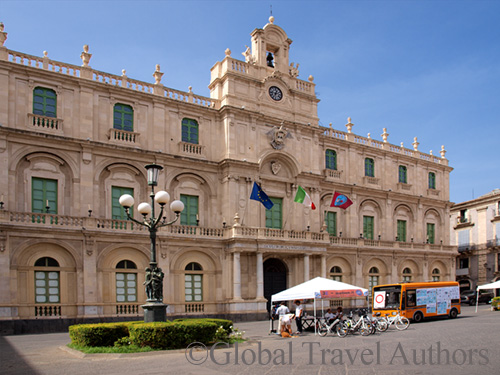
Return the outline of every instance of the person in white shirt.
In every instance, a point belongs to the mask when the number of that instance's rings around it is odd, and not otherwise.
[[[301,334],[302,332],[302,321],[301,321],[303,314],[303,308],[302,308],[300,300],[296,300],[295,302],[296,306],[295,313],[295,319],[297,327],[297,333]]]
[[[282,337],[290,337],[292,333],[291,322],[294,316],[293,314],[285,314],[281,316],[280,325],[280,333]]]
[[[330,308],[328,308],[326,313],[325,313],[324,317],[329,325],[331,323],[335,317],[335,314],[333,314]]]

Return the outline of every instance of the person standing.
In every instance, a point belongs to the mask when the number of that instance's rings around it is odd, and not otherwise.
[[[279,319],[279,326],[281,330],[282,324],[282,317],[285,315],[290,313],[290,311],[288,307],[286,305],[284,301],[282,301],[280,305],[276,310],[276,315],[278,315]]]
[[[303,309],[300,300],[296,300],[295,302],[296,306],[295,311],[295,319],[297,327],[297,333],[301,334],[302,332],[302,323]]]

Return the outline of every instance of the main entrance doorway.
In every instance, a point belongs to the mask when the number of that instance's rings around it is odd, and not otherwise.
[[[286,267],[284,263],[280,260],[275,258],[270,258],[265,261],[263,265],[264,277],[264,296],[267,300],[267,309],[269,313],[271,309],[271,296],[286,289],[287,289],[286,276]]]

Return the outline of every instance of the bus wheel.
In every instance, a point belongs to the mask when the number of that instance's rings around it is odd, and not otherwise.
[[[449,315],[451,319],[453,319],[457,317],[458,313],[456,309],[453,309],[451,310]]]
[[[414,314],[413,319],[415,323],[419,323],[423,321],[423,316],[422,312],[419,311]]]

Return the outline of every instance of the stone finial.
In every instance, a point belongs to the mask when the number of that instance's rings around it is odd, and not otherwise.
[[[311,74],[308,78],[308,81],[312,83],[314,80],[314,78]]]
[[[368,139],[371,139],[371,133],[368,133],[367,136]]]
[[[89,62],[92,56],[92,54],[88,53],[89,49],[89,47],[88,45],[84,45],[83,47],[83,51],[80,56],[83,62],[82,67],[89,67]]]
[[[160,65],[158,64],[156,64],[155,69],[155,73],[154,71],[153,76],[155,79],[155,83],[156,85],[160,85],[161,84],[161,80],[164,73],[163,74],[160,70]]]
[[[188,92],[191,94],[193,94],[192,87],[193,86],[189,86],[188,88]]]
[[[234,219],[233,220],[234,222],[233,227],[236,227],[241,226],[240,222],[240,218],[238,214],[239,213],[235,213]]]
[[[274,23],[275,18],[272,16],[270,16],[269,19],[269,23],[272,24]]]
[[[429,153],[432,157],[433,154],[433,151],[431,149]]]
[[[404,142],[401,142],[400,144],[401,148],[404,148]]]
[[[351,123],[351,119],[349,116],[347,120],[349,122],[345,125],[348,131],[348,133],[351,133],[352,131],[352,127],[355,125]]]
[[[418,151],[418,147],[419,143],[417,140],[417,137],[414,137],[414,142],[412,144],[415,151]]]
[[[231,55],[231,51],[228,47],[225,51],[225,55],[228,57],[232,56]]]
[[[3,47],[5,42],[7,38],[7,34],[8,33],[4,32],[4,25],[1,21],[0,23],[0,47]]]
[[[441,158],[445,159],[446,149],[445,151],[445,146],[443,145],[442,144],[440,152],[441,156]]]
[[[389,133],[387,133],[387,128],[383,128],[383,133],[381,135],[382,138],[384,143],[387,143],[387,138],[388,140]]]
[[[122,69],[122,76],[126,76],[126,70],[124,69]]]
[[[48,52],[47,51],[43,51],[43,56],[44,58],[48,58]]]

